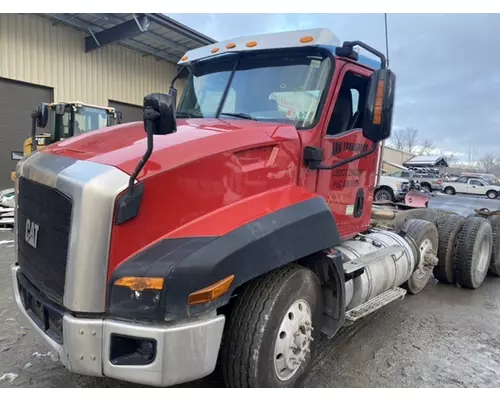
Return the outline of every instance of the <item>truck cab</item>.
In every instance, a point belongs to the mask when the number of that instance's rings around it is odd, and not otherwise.
[[[238,38],[188,51],[178,65],[189,72],[188,84],[177,106],[174,78],[169,93],[154,93],[144,98],[144,121],[100,129],[41,148],[17,165],[16,192],[16,263],[12,266],[13,286],[18,307],[64,365],[76,373],[108,377],[157,386],[171,386],[210,375],[220,359],[227,386],[293,387],[308,369],[320,332],[332,338],[348,318],[357,319],[360,306],[370,310],[405,296],[401,284],[411,281],[416,261],[432,259],[417,254],[420,245],[394,232],[369,232],[374,190],[379,181],[382,143],[391,133],[395,80],[383,54],[362,42],[340,42],[334,34],[324,28]],[[387,262],[380,267],[390,272],[366,279],[374,254],[380,248]],[[359,54],[356,47],[373,56]]]

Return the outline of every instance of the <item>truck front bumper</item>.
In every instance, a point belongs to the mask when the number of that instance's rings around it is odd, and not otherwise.
[[[21,287],[18,276],[19,269],[18,265],[12,265],[13,288],[16,304],[31,326],[43,340],[52,353],[68,370],[80,374],[92,376],[103,376],[136,383],[160,387],[171,386],[199,379],[212,373],[215,368],[225,322],[225,316],[213,314],[205,317],[187,320],[177,323],[153,324],[125,321],[106,317],[102,318],[95,317],[83,318],[76,317],[65,311],[60,312],[61,335],[57,337],[50,333],[48,311],[42,324],[35,312],[25,306],[27,295],[30,299],[29,288]],[[126,351],[133,352],[133,347],[138,344],[148,344],[148,359],[127,356]],[[34,304],[40,304],[39,299],[35,299]]]

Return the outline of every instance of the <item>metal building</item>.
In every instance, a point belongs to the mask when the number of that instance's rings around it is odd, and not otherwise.
[[[162,14],[0,14],[0,189],[12,187],[10,171],[14,169],[16,161],[11,160],[11,151],[22,151],[23,140],[29,136],[31,123],[30,114],[41,102],[78,101],[97,105],[114,107],[122,113],[124,122],[142,119],[141,104],[145,95],[152,92],[167,92],[171,80],[179,70],[176,64],[186,51],[216,42]],[[183,85],[181,80],[176,86],[181,94]]]

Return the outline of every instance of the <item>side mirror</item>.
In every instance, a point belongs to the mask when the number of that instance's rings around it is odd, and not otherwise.
[[[390,137],[392,127],[393,111],[395,92],[395,74],[391,71],[384,68],[373,72],[370,78],[369,87],[364,115],[363,130],[363,135],[368,139],[374,142],[380,142]]]
[[[144,99],[144,128],[148,135],[166,135],[177,131],[175,115],[175,99],[171,94],[157,93],[147,95]]]
[[[47,126],[49,116],[49,112],[47,103],[41,103],[38,109],[37,127],[44,128]]]

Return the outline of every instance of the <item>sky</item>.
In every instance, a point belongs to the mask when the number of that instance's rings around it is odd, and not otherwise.
[[[390,67],[396,74],[397,84],[393,129],[411,127],[418,130],[420,139],[431,139],[435,146],[446,152],[458,153],[464,161],[472,147],[479,156],[490,153],[500,156],[500,47],[496,43],[500,35],[500,14],[388,14],[389,52]],[[182,23],[216,40],[225,40],[245,35],[311,28],[328,28],[341,40],[361,40],[385,53],[384,14],[166,14]]]

